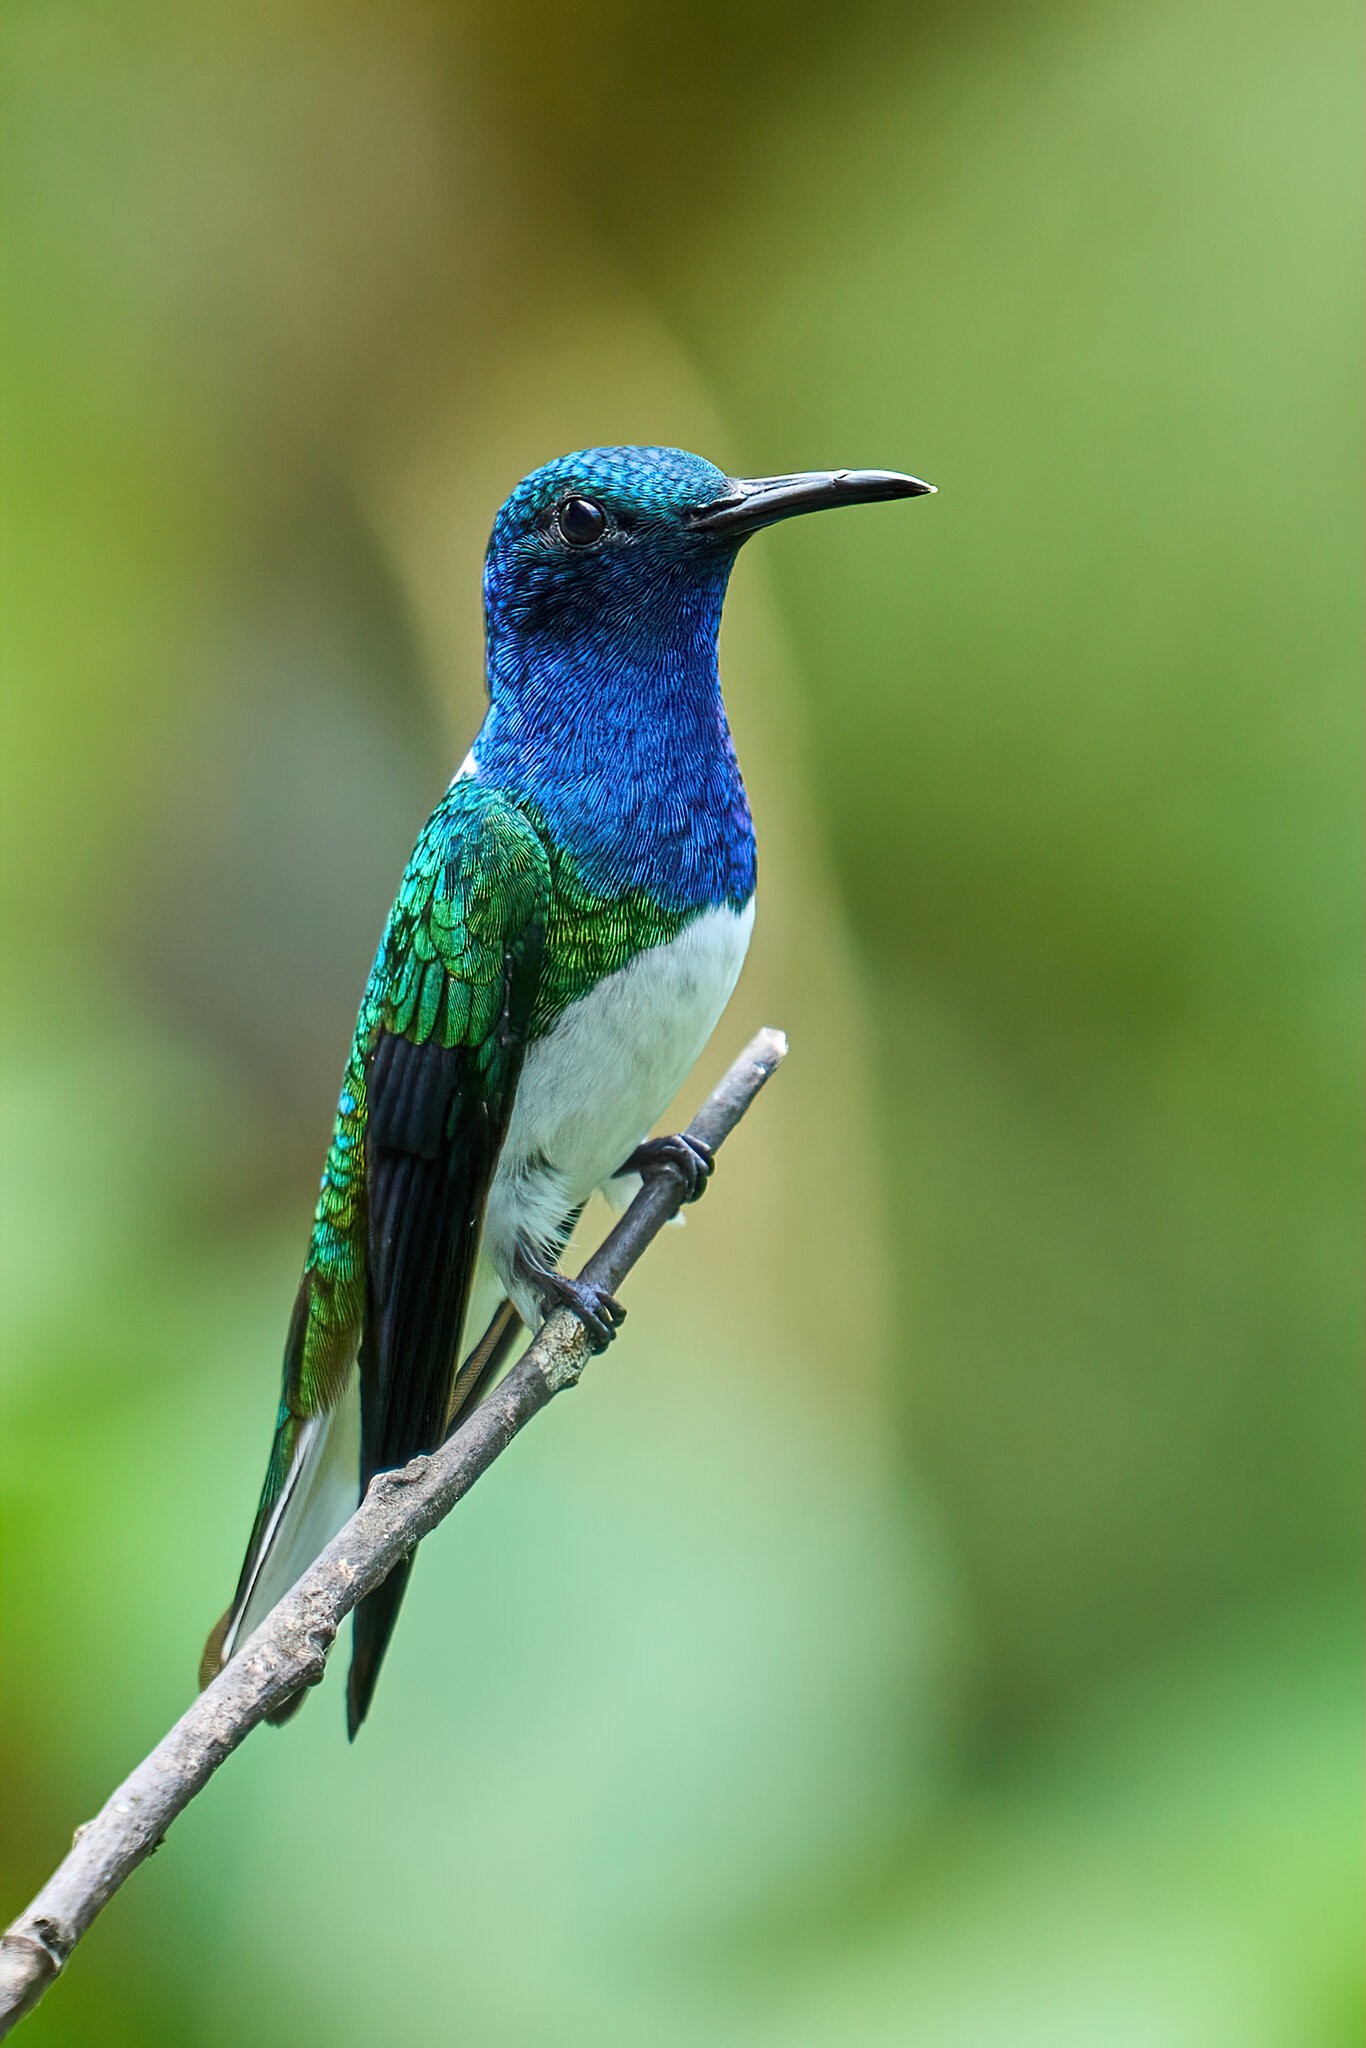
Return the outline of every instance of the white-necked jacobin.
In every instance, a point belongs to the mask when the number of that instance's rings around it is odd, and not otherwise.
[[[556,1265],[583,1204],[597,1188],[621,1205],[648,1172],[674,1173],[695,1199],[712,1161],[683,1138],[647,1136],[707,1041],[737,980],[753,924],[756,859],[751,818],[720,693],[717,645],[723,598],[739,546],[754,530],[797,513],[921,494],[933,488],[898,472],[841,470],[741,480],[674,448],[620,447],[574,452],[530,474],[507,499],[493,526],[483,580],[490,706],[470,754],[421,832],[402,880],[363,996],[285,1350],[282,1392],[267,1475],[235,1597],[206,1647],[200,1681],[208,1682],[354,1511],[371,1476],[434,1448],[500,1370],[522,1324],[534,1329],[553,1306],[571,1307],[601,1349],[625,1314],[612,1296],[560,1274]],[[351,1735],[365,1718],[411,1561],[357,1607],[348,1696]]]

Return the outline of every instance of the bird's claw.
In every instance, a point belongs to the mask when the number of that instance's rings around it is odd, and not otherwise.
[[[547,1315],[559,1307],[568,1308],[583,1323],[595,1353],[601,1353],[614,1338],[627,1313],[625,1307],[608,1291],[594,1283],[571,1279],[556,1271],[539,1278],[541,1306]]]
[[[685,1204],[697,1201],[704,1192],[715,1165],[713,1149],[703,1141],[683,1133],[648,1139],[636,1149],[618,1170],[619,1174],[638,1172],[644,1177],[665,1172],[678,1179],[683,1187]]]

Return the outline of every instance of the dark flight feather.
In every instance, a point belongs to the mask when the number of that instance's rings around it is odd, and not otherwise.
[[[368,1066],[365,1159],[367,1223],[365,1313],[360,1351],[362,1492],[376,1472],[401,1466],[443,1440],[451,1414],[464,1317],[478,1252],[484,1209],[515,1097],[538,979],[540,929],[522,935],[507,954],[495,1058],[486,1047],[417,1042],[402,1033],[380,1030]],[[408,1558],[356,1609],[348,1697],[348,1729],[353,1738],[365,1717],[412,1566]]]

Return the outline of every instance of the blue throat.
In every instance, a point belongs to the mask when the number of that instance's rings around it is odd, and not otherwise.
[[[537,805],[553,841],[573,857],[584,884],[609,899],[638,889],[666,909],[687,911],[748,902],[756,879],[752,822],[722,702],[716,642],[731,558],[722,558],[700,577],[694,563],[656,564],[647,584],[613,578],[590,590],[529,593],[504,587],[494,571],[485,586],[490,708],[473,750],[481,779]]]

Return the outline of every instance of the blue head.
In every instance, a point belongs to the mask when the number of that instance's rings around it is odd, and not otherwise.
[[[512,493],[495,519],[483,575],[491,709],[475,749],[480,772],[537,799],[559,833],[580,847],[610,840],[638,843],[642,860],[660,804],[677,809],[682,789],[693,792],[688,810],[717,806],[747,836],[749,822],[720,699],[716,644],[726,585],[738,548],[760,525],[824,506],[923,493],[930,487],[892,472],[839,471],[736,481],[700,457],[671,448],[617,447],[578,451],[532,472]]]
[[[588,663],[612,696],[648,689],[652,674],[664,666],[676,685],[699,666],[712,669],[722,598],[735,551],[696,530],[690,516],[695,508],[721,497],[727,485],[723,473],[701,458],[671,448],[622,447],[580,451],[543,466],[524,480],[503,505],[493,527],[485,565],[484,590],[491,691],[521,695],[531,677]]]

